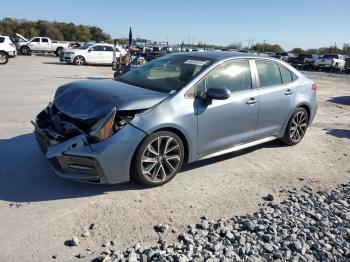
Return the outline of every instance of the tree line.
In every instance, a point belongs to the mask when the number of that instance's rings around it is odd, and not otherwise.
[[[72,23],[56,22],[57,21],[52,22],[44,20],[30,21],[22,19],[5,18],[0,21],[0,34],[15,37],[15,34],[18,33],[26,37],[32,37],[36,36],[49,37],[55,40],[72,41],[79,41],[84,42],[88,41],[105,42],[112,42],[112,39],[110,35],[106,33],[100,28],[95,26],[77,25]]]
[[[311,54],[321,55],[326,54],[341,54],[350,56],[350,44],[345,42],[343,46],[344,47],[340,48],[336,45],[332,45],[328,47],[315,48],[311,49],[303,49],[298,47],[290,50],[284,50],[281,46],[277,44],[263,43],[257,43],[251,46],[243,46],[241,42],[234,42],[226,46],[208,45],[209,44],[199,43],[195,46],[201,48],[205,46],[210,48],[227,49],[243,50],[259,52],[270,52],[277,53],[288,52],[298,54],[302,53]]]

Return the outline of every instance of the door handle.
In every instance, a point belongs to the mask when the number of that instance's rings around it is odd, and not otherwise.
[[[290,89],[287,89],[285,93],[285,95],[290,95],[294,93],[295,92]]]
[[[251,97],[247,102],[246,100],[246,104],[251,105],[252,105],[258,102],[260,100],[258,100],[253,97]]]

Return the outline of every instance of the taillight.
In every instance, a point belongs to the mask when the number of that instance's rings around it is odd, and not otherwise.
[[[312,90],[315,91],[317,90],[317,85],[315,84],[312,85]]]
[[[12,43],[8,44],[14,48],[16,48],[15,44]]]

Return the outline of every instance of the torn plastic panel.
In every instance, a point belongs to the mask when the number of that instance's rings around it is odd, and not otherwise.
[[[86,145],[90,143],[96,143],[108,138],[117,132],[132,120],[136,114],[144,111],[145,109],[141,110],[119,111],[117,112],[115,107],[111,109],[109,113],[102,117],[83,120],[70,117],[60,111],[54,104],[50,103],[45,109],[38,114],[35,122],[32,121],[36,132],[43,140],[40,144],[46,148],[45,153],[48,147],[57,144],[62,143],[73,138],[77,138],[81,141],[76,146],[81,144]],[[100,138],[98,134],[106,127],[108,123],[108,131],[107,135],[105,134]]]

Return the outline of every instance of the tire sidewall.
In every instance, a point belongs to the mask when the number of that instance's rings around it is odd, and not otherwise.
[[[131,172],[131,178],[144,185],[149,187],[153,187],[160,186],[172,180],[177,174],[180,171],[184,161],[184,146],[182,140],[175,134],[171,132],[167,131],[159,131],[150,135],[144,139],[138,147],[132,161]],[[160,136],[167,136],[171,137],[176,140],[180,147],[180,154],[181,154],[179,166],[172,176],[161,182],[153,182],[144,177],[142,173],[141,166],[141,159],[144,151],[149,143],[153,140]]]
[[[309,115],[307,111],[302,107],[298,107],[294,112],[289,120],[283,139],[284,142],[289,145],[295,145],[299,143],[303,138],[304,137],[308,127],[309,123]],[[293,120],[296,115],[301,111],[304,112],[307,118],[307,125],[304,133],[300,140],[297,142],[293,141],[290,137],[290,130],[292,123]]]
[[[5,57],[5,62],[4,63],[0,63],[0,65],[4,65],[8,63],[9,59],[8,53],[7,55],[5,52],[0,52],[0,56],[1,55]]]
[[[59,52],[63,50],[63,48],[62,47],[58,47],[55,52],[56,55],[59,56]]]
[[[21,54],[24,55],[30,55],[30,48],[26,46],[24,46],[20,48]]]
[[[73,61],[75,65],[76,65],[80,66],[85,64],[86,62],[85,58],[82,56],[79,55],[75,57]],[[82,58],[83,59],[83,63],[81,64],[77,64],[76,60],[79,58]]]

